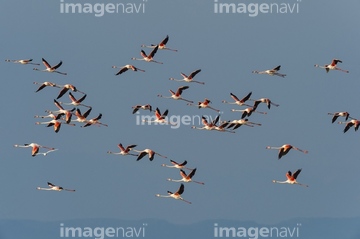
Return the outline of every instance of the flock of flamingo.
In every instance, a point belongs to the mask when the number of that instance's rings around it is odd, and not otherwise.
[[[53,101],[56,109],[52,110],[44,110],[49,114],[43,116],[35,115],[35,118],[50,118],[50,121],[46,121],[36,122],[37,125],[46,125],[46,127],[53,127],[55,133],[59,133],[61,125],[76,126],[75,122],[80,123],[83,128],[93,125],[102,126],[109,126],[99,121],[103,116],[100,112],[96,117],[88,119],[92,110],[91,106],[82,103],[88,95],[71,84],[60,85],[56,83],[47,81],[45,82],[33,82],[39,86],[35,92],[37,93],[45,88],[56,88],[60,89]],[[268,98],[260,98],[252,99],[252,91],[242,97],[238,97],[234,93],[230,92],[230,97],[232,101],[223,100],[222,103],[247,108],[241,109],[232,109],[231,112],[241,112],[240,119],[220,121],[220,114],[213,120],[207,118],[202,115],[202,127],[192,126],[191,128],[198,130],[202,130],[235,133],[237,129],[243,125],[250,127],[261,126],[261,124],[249,121],[249,117],[254,113],[266,115],[268,112],[258,111],[260,104],[264,104],[269,111],[271,106],[279,107],[279,104],[274,103]],[[168,181],[181,183],[176,192],[167,191],[167,195],[155,194],[158,197],[167,197],[183,201],[190,204],[192,203],[184,199],[182,195],[185,189],[184,183],[193,182],[204,186],[204,182],[192,180],[198,168],[188,168],[186,160],[180,163],[170,159],[171,165],[161,164],[164,167],[178,169],[181,179],[175,179],[167,178]],[[202,101],[196,103],[192,100],[183,97],[183,93],[188,91],[190,87],[187,84],[174,89],[169,89],[170,95],[166,96],[159,94],[157,96],[165,99],[178,100],[186,102],[188,106],[200,108],[207,108],[219,113],[221,111],[209,105],[213,102],[206,98]],[[155,155],[166,159],[169,158],[151,149],[146,148],[142,150],[137,150],[135,144],[124,146],[121,143],[117,145],[119,149],[117,152],[107,151],[108,154],[127,156],[134,156],[138,162],[146,156],[153,162]],[[164,64],[153,59],[159,50],[167,50],[175,52],[178,50],[166,47],[170,36],[166,36],[159,44],[141,45],[141,47],[152,49],[148,55],[144,50],[139,51],[142,58],[131,58],[132,60],[143,61],[150,63]],[[168,125],[173,125],[173,122],[168,121],[168,108],[162,114],[159,108],[154,109],[149,103],[141,105],[136,105],[132,107],[132,115],[140,111],[154,112],[155,116],[154,120],[144,120],[144,122],[152,123],[153,122]],[[332,124],[340,117],[345,117],[345,122],[339,121],[338,124],[345,124],[344,133],[352,127],[357,131],[360,125],[360,121],[351,117],[348,112],[327,113],[332,116]],[[57,148],[40,145],[36,143],[28,143],[26,144],[15,144],[14,147],[23,148],[32,148],[31,156],[46,155],[57,150]],[[170,77],[169,80],[178,82],[189,83],[194,83],[205,86],[205,82],[195,80],[196,76],[201,72],[201,68],[187,74],[181,72],[182,79],[178,79]],[[289,144],[285,144],[279,147],[271,146],[265,148],[278,150],[278,159],[280,159],[289,153],[291,149],[307,154],[309,152]],[[289,171],[285,174],[287,181],[281,181],[273,180],[274,183],[291,184],[296,184],[301,186],[308,187],[306,184],[299,183],[297,179],[302,169],[298,169],[293,172]],[[51,66],[43,57],[42,59],[45,69],[32,68],[37,71],[67,75],[67,73],[58,70],[62,64],[62,60],[58,64]],[[332,70],[348,73],[350,72],[337,67],[338,63],[343,63],[338,59],[333,59],[331,63],[323,66],[317,64],[313,67],[324,68],[327,73]],[[131,64],[122,66],[111,66],[120,70],[115,73],[116,77],[130,70],[136,72],[144,72],[146,71]],[[255,74],[266,74],[272,76],[286,77],[286,74],[279,73],[281,66],[279,65],[271,69],[262,71],[251,71]],[[47,182],[48,188],[37,187],[38,190],[66,191],[75,192],[75,189],[67,189]],[[24,59],[20,60],[4,60],[7,62],[22,64],[41,65],[38,63],[34,63],[32,59]],[[59,101],[67,92],[70,100],[66,102]],[[65,106],[73,106],[67,110]],[[77,119],[72,119],[73,115]],[[40,152],[43,148],[44,152]],[[185,170],[189,170],[188,174]]]

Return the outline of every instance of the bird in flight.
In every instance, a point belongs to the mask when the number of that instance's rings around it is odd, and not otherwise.
[[[146,51],[141,50],[140,55],[144,58],[134,58],[136,57],[130,58],[133,60],[137,60],[149,62],[154,62],[159,64],[163,64],[164,63],[153,60],[153,58],[155,55],[158,49],[158,46],[156,46],[150,53],[148,56],[145,52]]]
[[[292,174],[291,170],[290,172],[289,170],[286,174],[287,180],[285,181],[281,181],[273,180],[272,182],[274,183],[287,184],[285,183],[290,184],[296,184],[301,186],[308,187],[308,185],[302,184],[297,182],[296,180],[302,169],[299,169],[297,170]]]
[[[148,46],[144,44],[141,45],[141,47],[152,48],[156,48],[154,47],[158,46],[158,49],[161,50],[169,50],[177,52],[179,50],[168,48],[166,45],[169,39],[169,38],[168,34],[158,45],[152,44],[149,46]]]
[[[307,154],[308,152],[307,150],[303,150],[293,146],[289,144],[285,144],[283,146],[279,147],[277,147],[267,146],[266,149],[278,149],[279,151],[278,155],[278,159],[279,159],[283,156],[287,154],[291,149],[297,150],[303,153]]]
[[[67,75],[67,73],[65,73],[57,71],[58,68],[62,65],[62,61],[60,61],[57,65],[53,66],[52,66],[43,58],[42,57],[42,61],[46,68],[47,69],[41,70],[37,68],[33,68],[33,70],[41,71],[43,72],[47,72],[54,73],[52,72],[58,73],[63,75]]]
[[[182,198],[181,195],[183,194],[184,190],[184,184],[181,184],[178,190],[174,193],[170,191],[167,191],[168,195],[164,195],[156,194],[157,197],[172,198],[177,200],[181,200],[189,204],[190,204],[192,203]]]
[[[33,157],[41,154],[45,156],[49,153],[57,150],[56,148],[44,146],[40,145],[36,143],[29,143],[31,144],[27,144],[21,145],[15,144],[14,147],[18,147],[25,148],[29,147],[32,148],[31,155]],[[44,148],[49,150],[46,152],[39,152],[40,148]]]
[[[34,60],[32,59],[28,59],[12,60],[7,59],[4,61],[9,62],[21,64],[29,64],[36,65],[40,65],[39,63],[35,63],[31,62]]]
[[[129,145],[125,148],[121,143],[119,144],[118,145],[118,146],[120,150],[120,152],[116,153],[115,153],[111,151],[106,152],[109,154],[122,155],[126,156],[125,155],[139,156],[137,154],[133,154],[129,152],[133,149],[133,148],[137,146],[138,145]]]
[[[54,191],[61,191],[63,190],[71,192],[75,192],[75,190],[73,189],[69,189],[58,186],[53,184],[49,182],[47,183],[49,187],[50,188],[45,188],[37,187],[37,190],[41,190]]]
[[[189,103],[193,103],[193,101],[182,98],[181,94],[182,94],[183,91],[189,88],[189,86],[182,86],[178,88],[176,92],[175,92],[171,90],[169,90],[171,94],[171,96],[167,97],[164,96],[160,94],[158,94],[158,97],[166,98],[168,99],[181,100],[185,101]]]
[[[201,72],[201,69],[197,69],[199,70],[196,70],[190,73],[190,74],[188,77],[186,74],[182,73],[180,73],[183,78],[184,79],[176,79],[171,77],[171,78],[168,79],[170,80],[177,81],[181,82],[181,81],[190,83],[192,82],[200,84],[205,84],[205,82],[202,82],[193,80],[194,77],[200,72]]]
[[[146,72],[145,71],[145,70],[140,69],[136,67],[133,65],[127,64],[129,65],[121,66],[123,67],[112,66],[112,68],[120,68],[120,70],[114,75],[119,75],[129,70],[136,71]]]
[[[260,71],[254,70],[256,71],[252,71],[252,73],[259,74],[267,74],[271,76],[275,76],[273,75],[279,76],[284,78],[287,75],[285,74],[278,73],[279,69],[280,71],[281,65],[280,65],[276,67],[272,68],[274,69],[263,70],[265,71]]]
[[[314,65],[314,67],[322,68],[326,70],[327,74],[330,70],[336,70],[341,71],[346,73],[350,73],[349,72],[348,70],[344,70],[338,67],[337,66],[338,63],[342,63],[342,61],[338,59],[333,59],[331,63],[323,66],[321,66],[317,64]]]
[[[189,183],[187,182],[192,182],[204,185],[204,183],[202,182],[192,180],[192,178],[195,174],[197,169],[196,168],[194,169],[187,175],[184,170],[180,169],[180,174],[182,178],[180,180],[176,180],[168,178],[167,180],[169,181],[176,182],[184,182]]]

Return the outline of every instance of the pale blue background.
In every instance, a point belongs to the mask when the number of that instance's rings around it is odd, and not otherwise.
[[[59,14],[60,1],[3,1],[0,8],[1,34],[1,90],[2,114],[0,127],[1,137],[1,156],[0,179],[1,190],[0,219],[30,219],[42,221],[99,218],[141,220],[145,218],[160,219],[175,223],[193,223],[211,219],[224,219],[253,221],[259,223],[275,223],[297,217],[322,218],[351,218],[360,216],[360,193],[357,177],[359,169],[359,133],[351,129],[346,134],[342,132],[344,125],[332,124],[327,112],[348,111],[354,117],[359,117],[359,1],[299,1],[300,12],[296,14],[260,14],[256,18],[243,14],[213,14],[214,1],[135,1],[145,4],[145,14],[106,14],[102,17],[96,17],[92,14]],[[200,81],[206,81],[205,85],[191,84],[183,96],[198,102],[206,97],[213,101],[213,107],[222,109],[222,120],[238,119],[240,114],[229,112],[234,107],[220,103],[230,99],[230,91],[240,97],[252,91],[252,98],[268,97],[281,106],[268,111],[264,104],[259,106],[259,111],[267,111],[267,115],[253,114],[249,120],[262,123],[261,127],[241,127],[233,134],[193,130],[187,125],[175,130],[167,126],[137,126],[130,106],[149,103],[163,111],[169,108],[169,115],[216,115],[212,110],[189,107],[185,103],[158,98],[157,94],[165,94],[184,84],[168,81],[169,77],[180,77],[179,72],[189,73],[198,68],[203,70],[195,77]],[[93,106],[91,118],[103,113],[102,121],[110,127],[72,127],[64,125],[56,135],[51,128],[35,125],[34,115],[43,115],[45,109],[56,110],[53,101],[60,89],[47,88],[37,93],[33,82],[51,81],[60,84],[72,83],[88,95],[84,103]],[[175,191],[179,185],[165,181],[168,177],[179,178],[178,170],[160,167],[169,161],[157,156],[152,163],[146,157],[137,163],[132,156],[124,157],[106,154],[108,150],[117,151],[117,143],[138,145],[137,149],[151,148],[176,161],[188,160],[188,166],[198,168],[195,180],[204,181],[206,185],[186,184],[183,197],[194,204],[190,205],[179,201],[156,198],[155,193],[166,194],[166,190]],[[139,57],[141,44],[156,44],[168,34],[170,38],[168,45],[179,52],[159,51],[155,58],[165,64],[130,61],[130,57]],[[5,63],[5,59],[33,58],[36,63],[43,57],[53,64],[63,61],[60,71],[68,72],[67,76],[32,71],[33,66]],[[58,148],[58,152],[32,158],[29,149],[17,149],[12,145],[33,142]],[[271,179],[285,180],[285,171],[303,169],[297,181],[310,185],[309,188],[272,184]],[[280,146],[286,143],[308,150],[308,155],[294,151],[277,161],[277,151],[265,150],[266,145]],[[314,64],[329,64],[333,58],[344,60],[339,66],[350,71],[349,74],[314,68]],[[37,186],[46,186],[47,181],[77,190],[77,193],[36,191]],[[129,72],[115,77],[111,65],[134,64],[147,72]],[[282,64],[281,73],[287,74],[286,78],[251,74],[252,70],[268,69]],[[68,101],[66,94],[61,100]]]

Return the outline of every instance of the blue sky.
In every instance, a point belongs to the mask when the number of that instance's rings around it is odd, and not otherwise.
[[[47,2],[18,0],[2,3],[0,18],[2,25],[1,64],[2,80],[1,155],[0,179],[2,190],[2,202],[0,206],[0,219],[30,219],[43,221],[82,218],[162,219],[175,223],[192,223],[208,219],[230,219],[274,223],[297,217],[358,217],[360,196],[356,176],[360,165],[358,141],[359,133],[351,129],[346,135],[342,132],[344,125],[332,124],[327,112],[348,111],[354,118],[358,117],[359,61],[359,1],[300,1],[298,14],[259,14],[256,18],[244,14],[214,14],[214,1],[194,1],[188,4],[181,1],[129,1],[124,3],[145,4],[145,12],[137,14],[108,13],[101,17],[82,13],[60,14],[60,1]],[[260,127],[240,127],[235,134],[192,130],[188,125],[173,130],[168,126],[137,126],[131,109],[132,105],[148,103],[163,110],[169,109],[169,115],[216,115],[212,110],[190,107],[184,102],[158,98],[157,94],[167,95],[169,89],[174,90],[183,85],[190,85],[183,96],[197,102],[209,97],[213,106],[222,110],[221,120],[238,119],[240,114],[231,112],[232,106],[223,104],[221,100],[230,100],[230,92],[241,97],[252,91],[252,98],[268,97],[280,105],[269,110],[263,105],[258,106],[260,111],[267,111],[267,115],[253,114],[249,120],[261,123]],[[58,134],[42,125],[35,125],[34,115],[42,115],[46,109],[55,110],[53,99],[58,95],[58,88],[46,88],[36,94],[34,82],[50,81],[60,84],[72,83],[87,94],[85,102],[93,107],[91,118],[103,113],[102,121],[110,127],[74,127],[63,125]],[[185,184],[184,198],[194,203],[189,205],[179,201],[157,198],[153,195],[177,190],[179,184],[166,181],[166,178],[180,178],[178,171],[159,166],[169,161],[156,156],[153,163],[146,159],[136,162],[133,156],[124,157],[106,154],[108,150],[117,151],[117,143],[138,145],[138,150],[150,148],[176,161],[187,160],[189,167],[198,167],[194,180],[206,182],[204,186],[193,184]],[[171,36],[168,45],[179,52],[159,51],[154,57],[164,65],[129,60],[140,56],[141,44],[156,44],[167,35]],[[42,56],[53,65],[62,60],[63,64],[59,70],[67,72],[67,76],[32,71],[32,66],[6,63],[5,59],[33,58],[35,62],[41,62]],[[14,149],[14,145],[33,142],[60,149],[46,156],[31,157],[29,149]],[[308,189],[296,186],[272,184],[273,179],[284,180],[287,170],[294,171],[299,168],[303,169],[297,181],[310,185]],[[286,143],[308,150],[307,155],[294,151],[277,161],[277,152],[264,149],[267,145],[280,146]],[[180,77],[180,72],[189,73],[197,68],[202,70],[196,77],[206,85],[188,84],[169,81],[168,77]],[[333,71],[327,74],[323,69],[313,68],[314,64],[329,64],[334,57],[344,60],[340,67],[349,70],[349,74]],[[47,181],[77,190],[77,193],[36,191],[37,186],[46,186]],[[133,64],[147,72],[129,72],[116,77],[111,65]],[[286,78],[251,74],[252,70],[269,69],[281,64],[281,72],[287,74]],[[68,101],[66,94],[61,100]],[[295,3],[289,0],[282,3]]]

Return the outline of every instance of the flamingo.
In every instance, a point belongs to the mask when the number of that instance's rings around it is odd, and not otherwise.
[[[150,161],[153,161],[155,155],[157,155],[164,158],[168,158],[167,157],[160,154],[150,149],[145,149],[141,151],[133,149],[135,150],[132,150],[139,153],[137,160],[138,161],[142,159],[145,155],[148,155]]]
[[[184,183],[192,182],[204,185],[204,183],[202,182],[192,180],[192,178],[195,174],[197,169],[196,168],[192,170],[189,174],[188,176],[181,168],[180,170],[180,174],[182,178],[180,180],[176,180],[168,178],[167,180],[169,181],[176,182],[186,182]]]
[[[134,71],[138,71],[145,72],[145,70],[140,69],[136,67],[133,65],[128,64],[126,65],[121,67],[113,66],[111,67],[114,68],[120,68],[120,70],[114,75],[119,75],[129,70],[129,69]]]
[[[153,120],[149,120],[145,119],[141,120],[144,122],[151,123],[153,122],[154,123],[167,124],[176,125],[176,123],[172,123],[166,120],[165,118],[167,117],[168,111],[169,110],[165,110],[165,111],[162,115],[159,109],[157,108],[156,107],[155,114],[155,119]]]
[[[234,112],[243,112],[242,116],[241,117],[242,119],[246,117],[250,117],[253,112],[259,113],[262,114],[268,114],[265,112],[256,111],[256,107],[248,107],[248,108],[241,110],[232,109],[231,111]]]
[[[355,132],[356,131],[358,130],[360,125],[360,121],[356,119],[353,119],[347,122],[337,122],[340,124],[346,124],[344,129],[343,132],[345,133],[352,127],[354,127]]]
[[[331,70],[338,70],[346,73],[350,73],[349,72],[348,70],[344,70],[340,68],[337,67],[337,65],[339,62],[342,63],[342,61],[338,59],[333,59],[331,63],[332,64],[326,64],[328,65],[321,66],[317,64],[314,65],[314,67],[317,67],[325,69],[327,73]]]
[[[68,105],[72,105],[77,106],[81,105],[85,107],[92,108],[91,106],[86,105],[82,104],[82,101],[84,101],[87,95],[85,93],[80,99],[76,99],[70,91],[69,93],[69,97],[71,101],[71,103],[67,103],[59,102],[61,104]]]
[[[55,111],[51,111],[47,110],[45,111],[51,114],[49,115],[56,113],[60,115],[65,115],[65,121],[68,125],[71,121],[72,115],[73,113],[71,112],[75,111],[76,108],[74,108],[70,110],[66,110],[62,107],[60,103],[54,99],[54,102],[55,106],[60,110]]]
[[[47,81],[42,83],[34,82],[32,83],[35,84],[41,85],[40,86],[35,92],[37,92],[48,86],[50,87],[54,87],[61,88],[54,83],[50,82],[48,82]]]
[[[347,112],[336,112],[334,113],[328,113],[328,115],[333,115],[332,119],[332,123],[334,123],[337,119],[337,118],[341,116],[341,117],[345,117],[345,120],[348,120],[348,118],[353,119],[355,119],[349,116],[351,115]]]
[[[157,96],[159,97],[172,99],[177,100],[181,100],[191,103],[193,103],[193,101],[188,100],[181,97],[181,95],[184,89],[185,90],[189,88],[189,86],[182,86],[178,88],[176,92],[175,92],[171,90],[169,90],[171,94],[171,96],[170,97],[166,97],[160,94]]]
[[[257,108],[257,106],[261,103],[265,103],[267,105],[268,109],[270,109],[272,104],[273,105],[276,107],[280,106],[278,105],[280,104],[276,104],[272,102],[269,98],[262,98],[254,101],[254,106],[252,107]]]
[[[130,59],[134,60],[140,60],[148,62],[154,62],[159,64],[163,64],[164,63],[153,60],[153,58],[156,53],[158,49],[158,44],[150,53],[148,56],[142,49],[141,52],[142,53],[140,53],[143,58],[136,58],[134,57]]]
[[[299,169],[297,170],[292,174],[291,170],[290,172],[289,170],[286,174],[287,180],[285,181],[278,181],[274,180],[271,182],[276,183],[287,184],[285,183],[292,184],[296,184],[301,186],[308,187],[308,185],[302,184],[297,182],[296,180],[302,169]]]
[[[196,70],[190,73],[190,74],[188,77],[186,74],[182,73],[179,73],[182,75],[183,79],[179,80],[181,79],[169,78],[169,80],[177,81],[181,81],[188,82],[188,83],[192,82],[200,84],[206,84],[203,82],[201,82],[193,80],[194,77],[200,72],[201,72],[201,69],[197,69],[199,70]]]
[[[158,49],[161,50],[169,50],[177,52],[179,50],[168,48],[166,45],[169,39],[169,36],[168,35],[157,45],[152,44],[149,46],[143,44],[142,46],[141,44],[141,47],[152,48],[156,48],[154,47],[158,46]]]
[[[173,198],[177,200],[181,200],[189,204],[190,204],[192,203],[188,201],[183,199],[181,196],[182,193],[183,195],[184,189],[184,184],[181,184],[178,190],[174,193],[170,192],[172,191],[167,191],[168,195],[164,195],[156,194],[156,197],[164,197]]]
[[[39,65],[41,64],[31,62],[34,60],[32,59],[28,59],[12,60],[7,59],[4,61],[9,62],[23,64],[30,64],[35,65]]]
[[[230,93],[231,98],[236,102],[229,102],[225,100],[222,101],[222,103],[232,104],[236,104],[240,106],[245,105],[245,106],[249,106],[249,107],[251,106],[244,103],[249,100],[252,93],[253,92],[251,92],[247,94],[244,98],[240,99],[235,95],[232,93]]]
[[[216,124],[214,130],[221,131],[219,132],[224,132],[235,133],[235,131],[231,130],[227,130],[226,127],[228,126],[229,122],[225,121],[226,122],[222,122],[218,127]]]
[[[78,90],[74,85],[70,84],[66,84],[61,86],[59,85],[58,84],[59,88],[62,87],[61,92],[60,90],[59,94],[56,99],[58,99],[62,97],[67,91],[68,93],[68,90],[72,90],[74,92],[78,92],[82,94],[86,94],[83,92]]]
[[[146,110],[150,110],[148,111],[152,112],[152,106],[149,104],[145,104],[147,105],[136,105],[131,108],[133,108],[133,112],[131,113],[135,114],[139,109]]]
[[[212,102],[209,99],[205,98],[203,102],[199,102],[197,103],[199,104],[195,105],[191,103],[186,104],[190,106],[195,106],[199,108],[199,109],[202,108],[208,108],[213,110],[219,113],[221,111],[219,110],[214,108],[209,105]]]
[[[285,74],[278,73],[279,69],[280,71],[281,65],[280,65],[276,67],[275,68],[263,71],[256,71],[258,70],[252,71],[252,73],[259,74],[267,74],[271,76],[272,76],[276,75],[284,78],[287,75]]]
[[[80,109],[77,108],[75,112],[75,116],[78,118],[75,120],[70,120],[72,121],[76,121],[82,123],[86,122],[88,120],[86,119],[90,113],[92,109],[93,108],[88,109],[83,115],[80,110]]]
[[[202,123],[204,126],[200,128],[193,126],[190,128],[194,129],[205,130],[215,130],[217,122],[219,121],[220,115],[218,115],[210,124],[204,116],[202,116]]]
[[[85,125],[81,126],[83,127],[87,127],[91,125],[99,125],[97,126],[102,125],[108,127],[108,125],[106,124],[104,124],[99,121],[102,117],[102,116],[101,112],[98,116],[87,121]]]
[[[228,126],[227,127],[228,129],[233,127],[233,131],[234,130],[242,126],[243,125],[249,126],[250,127],[254,127],[254,125],[261,126],[261,124],[252,122],[249,122],[248,119],[241,119],[239,120],[234,120],[230,122],[228,122]]]
[[[60,123],[62,122],[56,119],[53,119],[53,120],[46,122],[36,122],[35,124],[39,125],[42,124],[47,124],[46,128],[47,127],[49,127],[53,126],[54,128],[55,133],[58,133],[60,129],[62,123]],[[74,124],[68,124],[66,125],[75,126],[75,124]]]
[[[49,114],[45,116],[35,115],[34,118],[49,118],[56,119],[56,120],[60,119],[62,115],[60,114],[55,115],[53,112],[48,112]]]
[[[36,143],[29,143],[31,144],[27,144],[21,145],[15,144],[14,147],[18,147],[25,148],[30,147],[32,148],[32,152],[31,153],[32,157],[36,156],[40,154],[44,155],[45,157],[48,153],[58,150],[52,147],[43,146]],[[40,148],[45,148],[49,151],[42,153],[39,152]]]
[[[177,163],[176,161],[172,160],[170,160],[170,161],[172,165],[169,165],[163,164],[160,166],[171,168],[183,169],[194,170],[186,167],[185,166],[187,163],[186,159],[185,161],[181,163]]]
[[[304,153],[307,154],[308,152],[307,150],[303,150],[293,146],[289,144],[284,144],[283,146],[279,147],[277,147],[267,146],[266,149],[277,149],[279,150],[278,159],[279,159],[283,156],[287,154],[291,149],[294,149]]]
[[[43,58],[42,57],[42,61],[46,68],[47,69],[42,70],[35,68],[32,69],[35,70],[44,72],[48,72],[52,73],[55,72],[63,75],[67,75],[67,73],[60,72],[55,69],[59,68],[62,64],[62,61],[60,61],[57,65],[53,66],[52,66]]]
[[[118,146],[120,150],[120,152],[116,153],[115,153],[111,151],[106,152],[109,154],[122,155],[126,156],[125,155],[139,156],[138,155],[130,153],[130,152],[133,148],[137,146],[138,145],[128,145],[125,149],[121,143],[119,144],[118,145]]]
[[[41,190],[54,191],[61,191],[63,190],[71,192],[75,192],[75,190],[73,189],[69,189],[58,186],[53,184],[49,182],[47,182],[47,183],[49,187],[50,188],[45,188],[37,187],[37,190]]]

